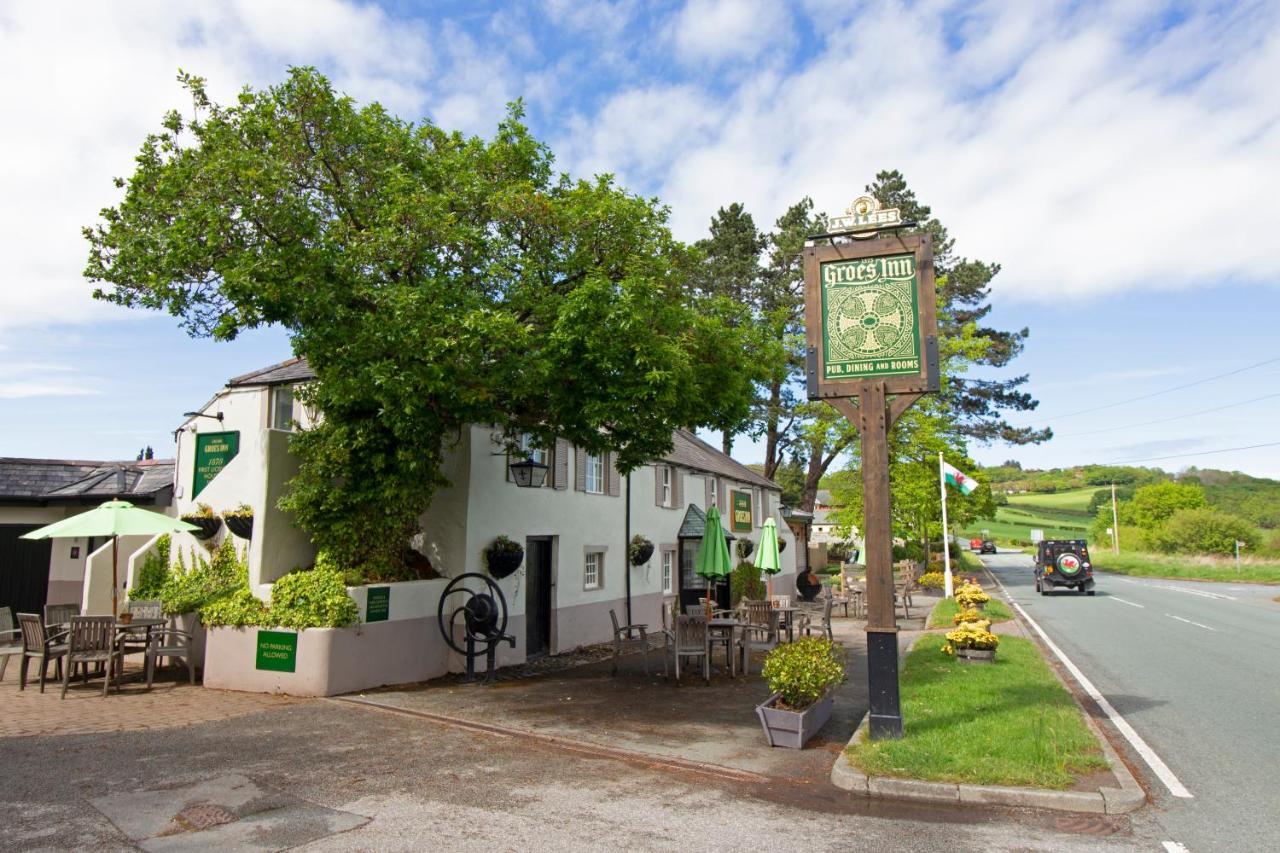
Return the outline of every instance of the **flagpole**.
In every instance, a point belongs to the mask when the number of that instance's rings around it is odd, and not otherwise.
[[[947,494],[945,472],[943,465],[943,452],[938,453],[942,515],[942,536],[944,560],[944,596],[950,598],[953,594],[953,581],[949,551],[947,508]]]

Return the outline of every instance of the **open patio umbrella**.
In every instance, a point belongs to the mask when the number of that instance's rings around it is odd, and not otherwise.
[[[765,521],[762,527],[760,540],[755,556],[754,565],[768,576],[768,596],[772,598],[772,576],[782,571],[778,542],[777,527],[775,518],[769,517]]]
[[[22,539],[112,537],[112,598],[113,616],[118,614],[118,582],[117,577],[118,537],[124,535],[154,535],[173,532],[197,530],[195,525],[151,511],[141,509],[125,501],[111,500],[93,509],[35,530],[21,536]]]
[[[710,609],[711,590],[713,581],[720,578],[728,577],[732,571],[732,564],[718,509],[713,505],[707,511],[703,536],[695,560],[695,573],[707,579],[707,589],[708,609]]]

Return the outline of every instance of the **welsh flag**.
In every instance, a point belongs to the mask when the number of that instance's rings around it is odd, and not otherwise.
[[[942,460],[941,464],[942,472],[946,483],[951,486],[959,489],[962,494],[968,495],[976,488],[977,484],[975,480],[949,464]]]

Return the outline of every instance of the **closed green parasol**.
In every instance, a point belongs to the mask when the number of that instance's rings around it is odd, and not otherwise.
[[[753,564],[768,576],[768,595],[772,598],[772,576],[782,571],[778,541],[776,520],[770,516],[765,521],[762,527],[760,539]]]
[[[151,511],[139,508],[125,501],[112,500],[81,514],[56,522],[23,535],[22,539],[113,537],[112,598],[113,616],[118,614],[117,548],[119,536],[142,535],[150,536],[181,531],[198,530],[195,525]]]
[[[695,573],[707,579],[707,598],[710,603],[712,584],[716,579],[728,577],[732,571],[732,564],[718,508],[712,505],[706,513],[705,530],[695,560]]]

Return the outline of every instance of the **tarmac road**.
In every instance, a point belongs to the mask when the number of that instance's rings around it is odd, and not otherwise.
[[[1094,598],[1063,590],[1046,596],[1035,593],[1031,557],[1021,553],[1003,553],[981,558],[1015,602],[1021,605],[1155,752],[1192,796],[1176,797],[1126,742],[1124,752],[1131,766],[1142,773],[1156,807],[1152,818],[1165,830],[1164,838],[1193,850],[1280,850],[1280,605],[1272,601],[1276,587],[1136,578],[1099,573]]]

